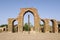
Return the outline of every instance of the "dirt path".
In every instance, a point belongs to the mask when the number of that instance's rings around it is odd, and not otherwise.
[[[0,33],[0,40],[60,40],[60,34],[58,33],[29,33],[31,34],[25,33],[14,33],[2,32],[4,33]]]

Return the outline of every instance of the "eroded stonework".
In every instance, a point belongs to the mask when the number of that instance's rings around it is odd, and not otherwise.
[[[27,12],[31,12],[33,14],[34,18],[34,31],[39,32],[41,32],[41,28],[39,22],[40,24],[41,19],[44,23],[44,32],[49,32],[49,21],[52,21],[53,25],[53,32],[58,32],[58,28],[57,25],[58,25],[56,21],[57,20],[51,19],[42,19],[39,17],[37,9],[33,8],[22,8],[19,10],[21,10],[17,18],[9,18],[8,21],[8,30],[9,32],[13,32],[13,28],[14,26],[13,25],[14,21],[18,21],[18,32],[23,32],[23,21],[24,23],[23,19],[24,21],[24,16]]]

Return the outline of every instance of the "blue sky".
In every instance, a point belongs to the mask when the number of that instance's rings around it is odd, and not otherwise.
[[[0,0],[0,25],[3,24],[9,23],[8,22],[8,18],[16,18],[18,15],[20,11],[20,8],[31,8],[32,7],[37,9],[38,11],[38,15],[39,13],[40,18],[46,18],[53,19],[60,20],[60,0]]]

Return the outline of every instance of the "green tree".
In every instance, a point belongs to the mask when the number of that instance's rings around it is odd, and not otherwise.
[[[26,22],[23,28],[24,31],[30,31],[30,26],[29,28],[27,23]]]
[[[4,24],[0,25],[0,27],[4,27],[4,26],[8,27],[8,25],[7,24]]]
[[[26,22],[23,28],[25,31],[28,31],[28,24]]]

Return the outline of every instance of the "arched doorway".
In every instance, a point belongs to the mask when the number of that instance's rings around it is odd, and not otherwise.
[[[17,20],[13,20],[12,25],[12,32],[18,32],[18,24]]]
[[[41,20],[43,23],[42,27],[43,26],[42,32],[49,32],[49,19],[41,19]]]
[[[40,17],[39,17],[36,9],[34,8],[22,8],[20,13],[18,17],[18,31],[23,31],[23,25],[24,21],[23,23],[24,18],[24,14],[25,16],[26,12],[29,12],[33,14],[34,18],[34,29],[37,31],[39,31],[39,28],[40,24],[39,26]]]
[[[52,31],[53,33],[58,32],[58,25],[56,20],[52,19],[50,20],[52,23]]]
[[[33,12],[27,11],[24,15],[24,19],[23,24],[24,22],[23,26],[24,24],[23,29],[23,31],[31,31],[31,28],[35,27],[34,26],[34,17],[32,13]]]
[[[53,31],[53,22],[51,21],[49,21],[49,32],[52,33]]]
[[[23,28],[24,24],[23,26],[24,22],[23,19],[24,21],[24,15],[27,13],[25,12],[29,12],[33,14],[34,18],[34,31],[37,31],[38,32],[40,28],[40,23],[39,25],[40,21],[40,18],[38,14],[37,9],[33,8],[21,8],[20,12],[17,18],[16,19],[18,22],[18,32],[22,32],[23,30]],[[13,18],[9,18],[8,21],[8,31],[12,31],[12,29],[14,22],[15,19]]]
[[[41,32],[44,32],[44,27],[45,23],[43,19],[41,19],[40,22]]]

